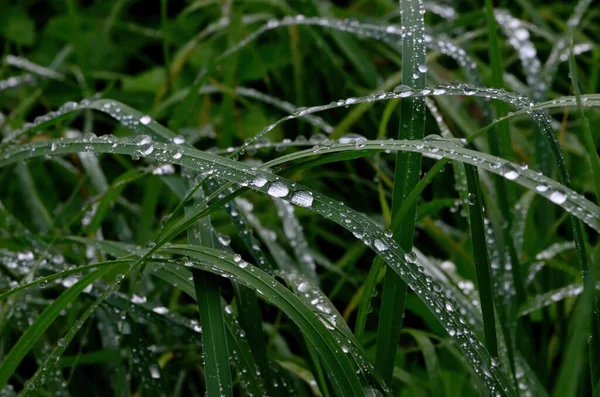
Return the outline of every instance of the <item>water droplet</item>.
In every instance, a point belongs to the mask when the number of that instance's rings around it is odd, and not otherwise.
[[[269,181],[263,176],[259,175],[259,176],[252,180],[251,184],[257,187],[262,187]]]
[[[399,85],[394,88],[393,91],[394,92],[398,93],[403,92],[411,91],[412,89],[412,88],[406,85],[402,84],[403,85]]]
[[[476,203],[476,198],[475,194],[471,193],[468,193],[467,200],[468,204],[471,205],[475,205]]]
[[[502,175],[503,176],[507,179],[512,180],[514,180],[518,178],[520,174],[516,167],[514,166],[510,163],[504,163],[506,164],[502,165],[500,171]]]
[[[152,120],[152,119],[149,115],[145,115],[141,117],[139,121],[140,121],[141,124],[145,125],[149,124]]]
[[[224,246],[229,246],[231,242],[231,238],[227,235],[223,234],[219,234],[218,237],[218,242]]]
[[[296,191],[298,192],[294,192],[291,198],[291,203],[301,207],[309,207],[312,205],[313,201],[313,197],[309,192],[301,191]]]
[[[267,193],[273,197],[281,198],[287,196],[289,192],[289,188],[284,184],[281,182],[274,182],[270,184],[268,188]]]
[[[412,251],[405,252],[404,259],[408,262],[413,264],[416,263],[417,259],[417,257],[416,253]]]
[[[179,135],[172,138],[172,142],[177,145],[181,145],[181,144],[185,143],[185,140],[183,136]]]
[[[557,189],[558,190],[553,190],[550,194],[550,200],[554,203],[559,205],[564,203],[567,199],[567,195],[566,193],[562,191]]]
[[[298,286],[298,291],[304,293],[308,291],[310,287],[310,285],[306,282],[301,282]]]
[[[548,185],[541,183],[539,184],[537,184],[535,188],[537,192],[546,192],[548,189],[549,188]]]
[[[240,262],[242,260],[242,256],[239,254],[234,254],[233,257],[234,262]]]
[[[233,314],[233,310],[231,306],[229,305],[228,305],[224,307],[225,312],[228,314]]]
[[[184,155],[180,152],[175,152],[177,153],[174,153],[172,157],[174,158],[172,159],[179,159]]]
[[[385,251],[388,249],[388,245],[381,240],[379,239],[375,239],[374,241],[374,245],[377,250],[380,251]]]
[[[428,70],[428,69],[427,65],[423,64],[422,64],[418,66],[418,70],[422,73],[426,73]]]
[[[160,372],[158,367],[156,364],[152,364],[149,368],[151,375],[152,378],[155,379],[159,379],[160,377]]]

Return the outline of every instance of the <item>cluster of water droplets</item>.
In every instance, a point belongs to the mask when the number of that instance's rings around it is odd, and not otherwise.
[[[532,97],[536,100],[541,100],[546,90],[546,86],[541,77],[541,64],[537,56],[537,52],[535,46],[531,41],[529,32],[521,20],[513,17],[508,10],[500,9],[495,9],[495,17],[498,24],[508,38],[508,42],[517,52],[523,66],[528,85],[531,89]]]
[[[567,22],[567,32],[560,36],[556,42],[555,42],[550,54],[548,57],[544,66],[544,73],[546,86],[549,87],[552,80],[557,71],[561,55],[564,54],[571,39],[573,30],[578,26],[579,26],[582,19],[592,2],[592,0],[579,0],[576,5],[572,15]]]
[[[287,202],[282,200],[274,200],[277,207],[277,212],[282,221],[283,230],[286,237],[293,249],[297,260],[300,265],[300,269],[308,276],[317,281],[315,260],[311,252],[307,241],[304,235],[302,226],[295,215],[294,210],[294,206]],[[293,195],[290,201],[291,203],[301,207],[306,207],[312,204],[312,195],[308,192],[300,190]]]
[[[20,76],[12,76],[0,81],[0,92],[5,90],[19,87],[23,85],[34,85],[37,81],[33,75],[29,74],[25,74]]]
[[[11,55],[7,55],[4,59],[4,63],[11,66],[27,71],[39,76],[46,78],[58,80],[64,80],[65,76],[61,73],[56,71],[56,70],[39,65],[25,58],[19,56]]]

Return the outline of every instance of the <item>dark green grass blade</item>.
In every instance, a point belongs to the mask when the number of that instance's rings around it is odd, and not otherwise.
[[[590,364],[590,374],[592,386],[600,381],[600,302],[598,299],[598,294],[594,287],[594,281],[596,278],[592,276],[588,276],[586,281],[584,276],[584,282],[589,290],[583,297],[589,299],[591,308],[589,312],[590,316],[589,324],[590,330],[590,339],[588,344]],[[589,120],[584,113],[577,76],[577,67],[573,53],[571,50],[569,65],[574,93],[576,97],[579,114],[583,127],[583,140],[590,159],[596,194],[596,203],[600,202],[600,161],[591,130]],[[598,271],[598,264],[592,265],[592,274]],[[578,222],[576,219],[572,222]]]
[[[399,342],[407,290],[407,284],[395,273],[387,271],[384,281],[378,329],[375,365],[386,382],[391,383],[397,347]],[[401,0],[400,7],[403,27],[407,32],[402,44],[402,82],[418,90],[425,86],[425,73],[419,70],[425,66],[424,23],[424,17],[422,13],[422,3],[417,0]],[[397,212],[406,197],[418,182],[421,168],[421,154],[409,153],[398,153],[396,157],[396,167],[394,175],[394,187],[392,195],[392,217]],[[425,105],[423,97],[401,100],[400,129],[398,135],[399,139],[422,139],[424,134],[425,114]],[[414,233],[416,204],[409,210],[406,220],[394,233],[397,241],[402,249],[407,252],[412,251]]]
[[[481,307],[485,333],[485,344],[488,351],[493,357],[498,357],[498,345],[496,335],[496,326],[495,321],[493,289],[491,279],[490,267],[483,216],[483,201],[481,195],[481,189],[479,185],[479,180],[476,170],[473,166],[465,165],[466,174],[469,192],[469,212],[474,262],[476,270]]]
[[[200,323],[203,329],[202,336],[205,382],[207,396],[212,397],[232,396],[232,381],[229,360],[230,354],[228,348],[220,293],[219,278],[214,274],[195,269],[192,271],[200,317]],[[188,231],[188,242],[192,244],[205,245],[210,247],[214,246],[210,218],[206,217],[193,225]],[[197,205],[203,199],[202,188],[197,193],[194,201]],[[193,210],[186,208],[186,214]]]

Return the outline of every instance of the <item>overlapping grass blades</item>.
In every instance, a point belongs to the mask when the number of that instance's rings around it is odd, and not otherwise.
[[[272,105],[292,114],[269,125],[238,147],[233,147],[233,119],[222,120],[225,133],[217,140],[231,147],[203,152],[181,144],[182,139],[150,117],[116,101],[92,99],[68,104],[18,130],[6,128],[0,150],[1,179],[15,170],[29,193],[27,211],[36,223],[31,230],[54,233],[54,237],[35,235],[20,225],[17,248],[29,244],[37,259],[9,277],[27,276],[17,285],[0,294],[0,300],[11,299],[0,317],[0,330],[19,321],[11,316],[20,299],[32,287],[53,283],[65,292],[34,321],[0,367],[0,379],[5,383],[31,348],[39,367],[22,394],[35,394],[44,382],[44,371],[51,370],[82,325],[99,307],[114,307],[119,313],[98,314],[99,329],[106,324],[123,334],[127,324],[133,325],[131,336],[119,335],[107,347],[140,346],[145,318],[169,325],[190,340],[194,368],[199,366],[199,323],[117,292],[122,276],[94,280],[94,290],[72,286],[72,280],[117,265],[138,279],[128,286],[155,301],[159,285],[175,290],[168,307],[188,294],[199,308],[205,328],[201,338],[226,341],[218,346],[205,342],[204,353],[209,359],[202,366],[210,396],[235,393],[238,379],[240,388],[253,395],[301,394],[306,392],[293,384],[302,378],[316,395],[375,395],[392,393],[386,385],[400,381],[423,393],[437,393],[447,384],[439,364],[447,359],[442,351],[448,340],[454,341],[448,351],[480,378],[473,381],[475,390],[486,387],[493,395],[546,394],[523,356],[528,349],[512,348],[517,317],[538,322],[540,313],[535,311],[557,302],[557,336],[571,342],[557,351],[567,354],[558,377],[558,393],[574,394],[579,382],[581,348],[596,286],[589,280],[586,246],[595,240],[584,235],[579,220],[590,226],[587,231],[600,231],[600,208],[572,189],[551,120],[545,110],[576,105],[583,125],[585,149],[597,167],[597,158],[584,107],[600,107],[599,95],[580,95],[573,59],[571,65],[575,96],[537,104],[546,96],[544,83],[528,88],[533,100],[502,90],[481,88],[481,78],[472,57],[458,46],[475,42],[480,32],[462,34],[456,40],[437,37],[437,33],[471,24],[469,17],[456,19],[451,10],[429,3],[426,8],[449,20],[430,33],[414,34],[409,30],[419,24],[424,29],[418,1],[404,1],[403,27],[334,19],[328,4],[306,4],[296,9],[326,17],[299,16],[271,20],[269,14],[240,15],[230,1],[222,5],[221,18],[192,39],[174,56],[166,2],[160,2],[165,79],[155,95],[155,108],[147,113],[170,120],[177,132],[195,116],[189,111],[197,107],[201,95],[223,94],[222,118],[235,113],[235,100],[242,97]],[[295,99],[301,104],[307,97],[301,79],[306,77],[299,49],[304,33],[309,34],[347,78],[319,30],[295,26],[321,26],[336,32],[330,37],[367,87],[351,87],[350,92],[373,92],[375,83],[388,90],[400,82],[400,73],[392,76],[382,84],[378,72],[352,38],[337,33],[348,32],[360,38],[374,38],[385,43],[374,52],[391,56],[397,66],[400,60],[389,50],[403,42],[403,83],[392,91],[352,97],[321,106],[302,108],[249,88],[235,87],[237,64],[224,64],[226,56],[238,57],[264,32],[286,26],[292,46]],[[376,360],[384,380],[366,357],[373,356],[373,332],[363,333],[372,295],[385,261],[388,274],[408,283],[425,304],[408,302],[435,334],[408,330],[423,355],[429,386],[393,363],[396,356],[402,360],[415,349],[397,349],[397,338],[380,338]],[[75,167],[60,156],[77,152],[84,175],[71,197],[89,181],[97,195],[85,201],[85,222],[80,231],[93,239],[60,236],[73,228],[63,225],[68,210],[53,218],[44,203],[34,200],[41,195],[29,173],[41,164],[28,160],[43,156],[49,166],[57,166],[76,176],[79,163]],[[367,184],[362,176],[353,177],[378,195],[382,216],[359,214],[342,203],[290,180],[304,177],[309,169],[317,175],[328,175],[322,165],[362,158],[374,169],[378,180]],[[477,138],[486,133],[490,139],[508,139],[508,132],[497,132],[531,115],[543,133],[533,141],[545,142],[541,154],[549,158],[552,153],[560,173],[561,184],[548,178],[550,162],[541,169],[547,177],[482,150],[488,150]],[[464,204],[459,225],[470,227],[474,239],[472,257],[468,250],[449,251],[457,247],[452,238],[464,239],[468,234],[449,225],[445,219],[432,221],[431,216],[457,207],[452,198],[437,198],[416,208],[416,202],[444,165],[451,160],[454,168],[455,188]],[[359,268],[344,268],[353,253],[372,248],[376,258],[363,289],[355,337],[331,301],[340,298],[341,285],[362,285]],[[133,139],[87,134],[83,138],[47,141],[53,125],[72,124],[79,111],[85,112],[84,131],[91,131],[95,109],[106,113],[137,134]],[[310,210],[334,221],[359,239],[339,262],[340,269],[313,249],[324,241],[340,244],[340,237],[310,229],[305,240],[300,222],[310,219],[311,226],[319,224],[306,216]],[[547,237],[560,228],[570,213],[573,217],[572,243],[540,242],[536,260],[529,245],[533,228],[531,214],[537,211],[535,194],[545,197],[548,208],[562,207],[568,214],[548,217]],[[513,43],[524,66],[526,82],[549,81],[570,52],[563,48],[592,2],[580,0],[566,32],[553,49],[542,78],[530,53],[520,53],[519,43]],[[222,32],[230,45],[239,42],[222,55],[211,59],[188,88],[174,93],[194,50],[208,37]],[[97,249],[93,254],[97,260],[106,254],[120,259],[65,270],[46,261],[56,251],[55,244],[67,243]],[[384,140],[387,126],[397,103],[401,102],[403,120],[408,112],[423,117],[425,101],[442,132],[422,139],[423,119],[408,117],[408,139]],[[93,298],[91,305],[77,301],[67,312],[69,323],[65,337],[48,356],[33,345],[52,321],[61,322],[56,311],[80,294]],[[427,89],[420,79],[430,72],[432,81],[445,81],[447,70],[434,62],[429,72],[424,59],[424,47],[449,56],[457,62],[464,79],[474,84],[444,84]],[[162,394],[165,355],[154,364],[154,351],[130,352],[133,360],[145,363],[147,368],[129,369],[147,381],[146,394]],[[435,260],[415,249],[412,253],[413,232],[416,223],[434,240],[441,233],[449,244],[439,246],[442,253],[458,260],[459,273],[452,263]],[[396,177],[411,186],[388,193],[395,170],[389,168],[384,153],[396,152],[399,159],[420,159],[421,156],[439,161],[419,180],[420,164],[398,161]],[[159,226],[154,239],[151,234],[163,182],[180,198],[174,210]],[[313,127],[330,135],[317,134],[310,139],[281,140],[281,122],[299,118],[314,126],[301,125],[302,132]],[[582,294],[577,273],[559,262],[576,248],[587,288],[576,307],[564,299]],[[40,78],[69,83],[71,70],[50,68],[48,70],[25,59],[14,58],[25,70],[42,70]],[[298,331],[306,343],[305,361],[287,356],[281,336]],[[454,114],[446,96],[475,97],[473,121]],[[505,102],[517,110],[490,123],[477,110],[487,111],[486,98]],[[339,136],[369,117],[380,124],[377,141],[357,135]],[[155,173],[144,189],[141,207],[121,197],[128,184]],[[308,148],[262,163],[243,155],[263,149]],[[316,115],[317,112],[356,105],[336,127]],[[399,310],[384,308],[380,313],[383,334],[402,324]],[[156,241],[146,248],[103,239],[106,223],[114,221],[120,241]],[[518,22],[535,31],[531,25],[501,12],[495,13],[488,1],[488,28],[494,29],[494,17],[514,28]],[[572,284],[551,291],[546,290],[546,272],[565,272]],[[105,178],[103,163],[115,160],[126,170],[118,177]],[[199,176],[187,190],[182,175],[163,175],[177,170],[172,163]],[[120,212],[113,215],[111,209],[119,205],[142,220],[132,229]],[[229,233],[232,225],[239,236],[230,248],[231,238],[215,232],[210,217]],[[497,273],[498,257],[505,261],[501,271],[524,270],[529,266],[527,278]],[[25,114],[45,88],[40,88],[13,113]],[[470,273],[467,265],[475,261],[480,288],[478,291],[463,273]],[[234,254],[240,241],[259,267],[255,267]],[[82,92],[89,94],[85,83],[97,77],[86,66],[79,76]],[[496,85],[502,75],[498,54],[493,47],[491,60]],[[499,334],[496,342],[493,301],[500,299],[496,306],[501,324],[510,330]],[[0,204],[2,234],[15,223]],[[262,322],[260,308],[275,307],[274,323]],[[219,283],[235,294],[230,306],[219,297]],[[268,23],[240,41],[248,25],[268,19]],[[226,85],[205,86],[223,67]],[[286,14],[296,12],[282,1],[264,3]],[[15,88],[37,81],[0,81],[0,89]],[[197,2],[183,16],[218,3],[217,1]],[[487,248],[496,279],[492,288],[487,274]],[[480,187],[476,168],[497,175],[495,187],[485,172]],[[381,121],[377,119],[376,102],[388,101]],[[280,314],[287,314],[296,325],[281,328]],[[399,246],[384,227],[402,232]],[[319,288],[336,280],[329,299]],[[543,310],[542,322],[554,321],[554,310]],[[188,245],[170,245],[188,231]],[[519,311],[509,289],[520,288]],[[270,217],[263,206],[279,209],[279,217]],[[569,338],[563,333],[568,326],[581,334]],[[229,354],[239,377],[229,375]],[[539,30],[544,38],[552,38],[547,25]],[[248,190],[273,195],[275,203]],[[348,319],[357,302],[351,302],[344,313]],[[176,394],[188,375],[180,372]],[[565,119],[561,132],[578,123]],[[592,390],[594,389],[594,349],[592,342]],[[217,326],[206,328],[207,321],[217,316]],[[178,307],[183,313],[197,310],[184,304]],[[422,62],[411,56],[412,51],[422,51]],[[325,266],[325,275],[315,271],[315,263]],[[62,376],[55,378],[47,391],[54,390]],[[80,357],[69,358],[74,372]],[[503,230],[503,219],[517,220]],[[514,75],[505,75],[522,92]],[[451,138],[453,132],[468,138],[464,141]],[[258,212],[248,200],[258,197]],[[526,8],[533,18],[543,20],[534,10]],[[495,244],[488,236],[494,234],[503,238]],[[26,143],[29,133],[43,135]],[[71,18],[80,18],[71,2]],[[124,377],[123,359],[116,370]],[[517,32],[503,29],[510,40]],[[406,14],[416,17],[406,27]],[[583,152],[569,142],[569,151]],[[1,252],[10,261],[15,252]],[[488,124],[477,132],[478,120]],[[143,168],[126,158],[143,161]],[[273,143],[264,137],[273,130]],[[10,126],[20,124],[9,115]],[[274,231],[284,227],[277,241]],[[515,140],[520,150],[524,137]],[[517,203],[516,193],[526,191]],[[36,298],[34,305],[49,303]],[[448,118],[448,126],[441,120],[441,114]],[[32,279],[39,271],[46,277]],[[84,55],[78,42],[77,56]],[[541,351],[551,359],[553,351]]]
[[[157,143],[153,143],[153,150],[149,157],[160,158],[167,153],[171,155],[177,153],[182,153],[182,156],[175,162],[184,163],[184,160],[190,160],[189,165],[197,169],[201,169],[210,164],[210,162],[197,162],[203,158],[209,158],[214,162],[213,166],[221,168],[225,167],[228,171],[220,176],[232,180],[236,180],[242,183],[254,180],[258,177],[265,177],[265,182],[262,186],[250,185],[255,189],[264,191],[269,177],[272,183],[276,182],[271,175],[256,171],[252,172],[249,168],[238,163],[191,149],[179,147],[175,145]],[[119,144],[114,148],[112,147],[114,142],[110,143],[103,139],[99,138],[91,141],[64,141],[69,147],[65,147],[65,145],[57,145],[54,150],[54,154],[58,154],[70,151],[85,150],[85,146],[93,147],[96,152],[104,150],[109,151],[113,150],[117,153],[134,154],[139,153],[139,147],[134,141],[119,141]],[[341,217],[336,219],[328,201],[323,199],[320,195],[313,193],[313,205],[312,209],[320,213],[326,214],[341,223],[346,227],[350,227],[346,221],[342,222]],[[43,155],[44,153],[52,153],[52,143],[41,143],[36,145],[36,152],[26,151],[13,153],[10,162],[20,160],[20,157],[32,157],[32,154],[37,155]],[[369,228],[369,238],[377,239],[383,241],[390,248],[383,252],[397,251],[398,249],[390,239],[379,229],[375,229]],[[410,267],[404,269],[417,277],[413,282],[422,283],[418,271]],[[405,263],[402,256],[394,254],[392,263]],[[418,141],[406,146],[416,151],[424,148],[417,149],[417,146],[422,143]],[[347,215],[344,219],[351,219],[349,215],[353,214],[350,210],[345,209]],[[445,147],[440,143],[431,141],[430,145]],[[482,352],[477,346],[473,348],[485,357],[486,353]],[[359,224],[364,224],[365,218],[359,216],[360,221],[356,220]],[[438,310],[440,309],[434,298],[430,304],[435,305]],[[447,316],[450,313],[445,306],[442,309]],[[535,182],[530,181],[530,187],[535,188]],[[432,293],[423,287],[422,293]],[[456,147],[452,142],[445,148]],[[346,144],[348,150],[354,146]],[[384,256],[385,259],[391,260],[390,256]],[[258,184],[262,184],[262,179],[258,179]],[[381,148],[381,142],[375,146]],[[492,166],[488,164],[489,169],[493,170]],[[376,250],[384,247],[380,245]],[[447,306],[452,308],[452,303]],[[318,203],[324,206],[314,205]],[[339,150],[337,147],[332,150]],[[500,173],[500,171],[496,169],[496,172]],[[525,171],[523,175],[528,175]],[[301,189],[297,184],[297,189]],[[371,242],[371,244],[380,244]],[[494,374],[494,368],[491,373]],[[190,155],[194,152],[194,156]],[[41,149],[44,147],[45,151]]]

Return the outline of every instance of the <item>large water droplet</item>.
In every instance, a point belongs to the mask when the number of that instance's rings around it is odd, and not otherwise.
[[[313,201],[313,197],[309,192],[301,191],[296,191],[298,192],[294,192],[291,198],[291,203],[301,207],[309,207],[312,205]]]
[[[139,121],[140,121],[141,124],[145,125],[149,124],[152,120],[150,116],[149,115],[145,115],[141,117]]]
[[[268,188],[267,193],[273,197],[281,198],[287,196],[289,192],[289,188],[284,184],[281,182],[274,182],[270,184]]]
[[[310,286],[307,282],[301,282],[298,286],[298,291],[302,292],[303,293],[307,292],[309,290]]]
[[[374,245],[377,250],[380,251],[385,251],[388,249],[388,245],[381,240],[379,239],[375,239],[374,241]]]
[[[408,262],[413,264],[416,263],[417,259],[417,257],[416,253],[412,251],[405,252],[404,259]]]
[[[550,200],[556,204],[563,204],[567,199],[567,195],[566,193],[562,191],[557,189],[558,190],[553,190],[550,194]]]
[[[500,171],[502,175],[503,176],[507,179],[512,180],[514,180],[518,178],[520,174],[516,167],[511,164],[512,163],[506,163],[501,167]]]
[[[263,176],[259,175],[259,176],[252,180],[251,184],[257,187],[262,187],[269,181]]]

